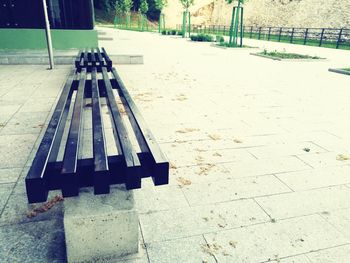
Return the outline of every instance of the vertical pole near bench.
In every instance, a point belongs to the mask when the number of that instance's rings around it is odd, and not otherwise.
[[[43,6],[45,22],[45,28],[46,36],[48,51],[50,67],[50,69],[54,69],[54,63],[53,56],[52,43],[50,27],[48,16],[46,1],[47,0],[43,0]]]

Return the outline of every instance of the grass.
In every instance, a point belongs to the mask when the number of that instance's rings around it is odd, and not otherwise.
[[[301,55],[303,54],[290,53],[274,51],[268,52],[270,51],[264,50],[263,52],[257,53],[266,56],[275,57],[273,58],[290,59],[321,59],[321,58],[317,56]]]
[[[230,46],[229,42],[220,42],[216,45],[223,47],[232,48],[252,48],[249,46],[245,46],[247,45],[238,46],[240,45],[236,46],[235,46],[231,44]]]

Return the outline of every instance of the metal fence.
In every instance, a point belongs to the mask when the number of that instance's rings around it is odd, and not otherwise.
[[[315,46],[345,49],[350,49],[350,29],[342,28],[338,29],[332,28],[298,28],[276,27],[267,27],[247,26],[243,26],[243,36],[247,38],[271,41],[284,42],[296,44],[311,45]],[[230,27],[226,25],[191,25],[191,32],[195,33],[199,33],[223,35],[228,35]],[[177,29],[181,29],[181,25],[177,25]]]

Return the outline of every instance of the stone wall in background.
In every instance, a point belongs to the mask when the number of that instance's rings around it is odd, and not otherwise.
[[[245,21],[246,25],[272,26],[301,27],[326,27],[339,28],[343,27],[350,28],[350,0],[249,0],[245,5]],[[205,25],[214,24],[229,25],[231,15],[232,5],[226,4],[225,0],[195,0],[195,5],[191,8],[192,20],[192,24],[201,24]],[[182,8],[178,0],[168,0],[168,5],[164,10],[166,17],[167,26],[173,27],[181,23],[182,19],[181,15]]]

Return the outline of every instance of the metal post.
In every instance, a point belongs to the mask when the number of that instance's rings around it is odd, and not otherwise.
[[[252,38],[253,28],[253,26],[251,26],[250,34],[250,38]]]
[[[321,33],[319,45],[321,48],[322,44],[324,35],[325,29],[323,28]]]
[[[306,45],[307,41],[308,34],[309,28],[307,28],[305,32],[304,41],[304,45]]]
[[[338,49],[340,44],[343,30],[343,28],[341,29],[340,30],[337,41],[336,45],[336,49]]]
[[[291,36],[290,41],[290,43],[293,43],[293,39],[295,28],[292,28]]]
[[[282,28],[281,26],[279,33],[279,37],[278,41],[280,42],[281,40]]]
[[[268,41],[270,41],[271,33],[271,27],[269,27],[268,36]]]
[[[46,27],[45,28],[46,36],[48,51],[50,67],[49,69],[54,69],[54,63],[52,45],[51,34],[49,21],[48,16],[46,1],[47,0],[43,0],[43,7],[44,11],[45,23]]]
[[[261,33],[262,27],[259,27],[258,38],[260,41],[261,37]]]

